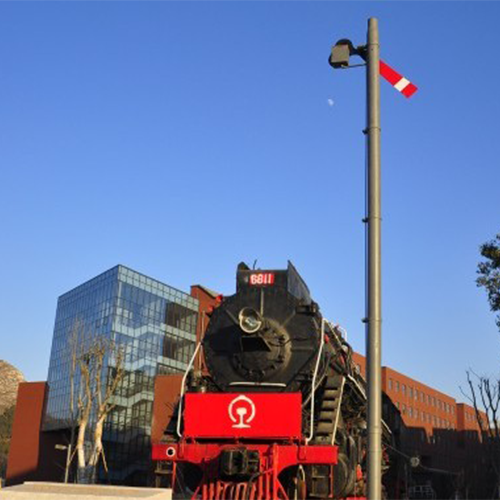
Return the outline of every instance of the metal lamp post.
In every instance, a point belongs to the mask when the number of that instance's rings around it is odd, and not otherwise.
[[[368,159],[367,180],[368,191],[367,196],[367,213],[364,221],[367,225],[367,250],[366,315],[364,320],[367,324],[366,339],[367,364],[368,406],[368,458],[367,462],[368,496],[369,500],[382,500],[381,468],[382,462],[382,448],[381,444],[382,430],[381,339],[381,189],[380,162],[380,101],[379,78],[379,49],[378,22],[376,18],[370,18],[368,22],[367,45],[355,48],[349,40],[341,40],[333,47],[329,62],[335,68],[349,68],[349,55],[358,55],[366,61],[367,94],[367,122],[365,132],[367,136]]]
[[[68,483],[69,475],[69,471],[71,463],[72,446],[70,442],[68,445],[56,444],[55,447],[56,450],[60,450],[62,451],[66,450],[66,459],[65,470],[64,483]]]

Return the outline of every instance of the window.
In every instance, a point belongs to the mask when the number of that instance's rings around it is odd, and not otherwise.
[[[413,399],[413,388],[411,387],[409,387],[409,395],[410,399]]]
[[[408,411],[409,417],[413,417],[413,410],[411,406],[408,409]]]
[[[402,384],[402,394],[405,395],[406,395],[406,388],[405,384]]]
[[[169,303],[167,308],[165,320],[166,324],[192,333],[196,333],[196,326],[197,312],[183,306],[183,305],[172,302]]]
[[[389,380],[389,390],[391,390],[392,392],[393,386],[393,381],[390,377]]]
[[[395,384],[396,390],[396,392],[399,392],[399,383],[400,382],[396,381],[396,386]]]

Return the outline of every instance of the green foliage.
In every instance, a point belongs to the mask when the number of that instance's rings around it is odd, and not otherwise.
[[[11,433],[13,419],[15,406],[12,406],[6,410],[0,416],[0,477],[5,477],[8,455]]]
[[[486,260],[478,264],[477,273],[479,276],[476,281],[478,287],[482,287],[487,291],[490,307],[493,312],[500,312],[500,232],[494,239],[480,246],[480,250],[481,256],[485,258]],[[500,313],[496,319],[496,324],[500,330]]]

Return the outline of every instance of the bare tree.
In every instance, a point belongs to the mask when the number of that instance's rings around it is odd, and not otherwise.
[[[82,477],[82,473],[86,468],[87,458],[85,452],[86,432],[88,427],[93,404],[93,392],[92,388],[95,366],[95,360],[90,349],[80,355],[78,359],[80,374],[78,401],[78,431],[76,445],[76,450],[78,458],[78,465],[79,477]]]
[[[100,339],[94,346],[96,359],[98,361],[98,365],[95,376],[96,412],[96,422],[94,427],[93,440],[93,447],[91,455],[89,459],[89,465],[95,470],[98,464],[99,458],[102,457],[104,466],[107,473],[107,466],[103,449],[102,439],[104,422],[109,414],[117,404],[112,403],[112,399],[115,394],[124,374],[123,364],[124,358],[124,352],[122,348],[112,343]],[[103,374],[104,365],[103,361],[107,353],[111,360],[113,360],[114,366],[108,373],[107,381],[103,383]]]
[[[102,440],[104,424],[108,415],[114,409],[113,397],[116,393],[124,374],[124,349],[112,341],[100,336],[94,336],[86,334],[81,322],[76,322],[69,339],[70,355],[70,413],[71,425],[70,447],[76,440],[75,447],[67,466],[69,467],[75,455],[77,456],[77,482],[95,482],[97,469],[101,457],[106,473],[108,470]]]
[[[500,424],[499,420],[500,400],[500,380],[493,380],[484,376],[480,376],[471,371],[467,371],[467,380],[469,388],[469,394],[462,392],[473,405],[477,422],[479,426],[482,439],[487,448],[490,462],[495,478],[495,486],[492,498],[497,498],[497,494],[500,494]]]

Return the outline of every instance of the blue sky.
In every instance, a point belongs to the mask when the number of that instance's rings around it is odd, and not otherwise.
[[[479,244],[500,232],[500,143],[498,130],[500,66],[495,52],[500,4],[495,2],[107,2],[0,3],[0,199],[2,234],[0,249],[0,357],[18,366],[30,381],[46,379],[57,296],[119,262],[183,290],[198,282],[229,295],[234,291],[235,267],[241,259],[265,268],[282,268],[290,258],[305,278],[325,315],[346,328],[354,348],[364,351],[364,230],[361,221],[364,214],[364,70],[334,71],[326,64],[331,44],[343,36],[364,44],[368,16],[379,17],[382,58],[416,83],[420,91],[408,101],[382,81],[383,238],[383,363],[457,397],[467,367],[486,374],[498,373],[500,338],[483,292],[474,286]]]

